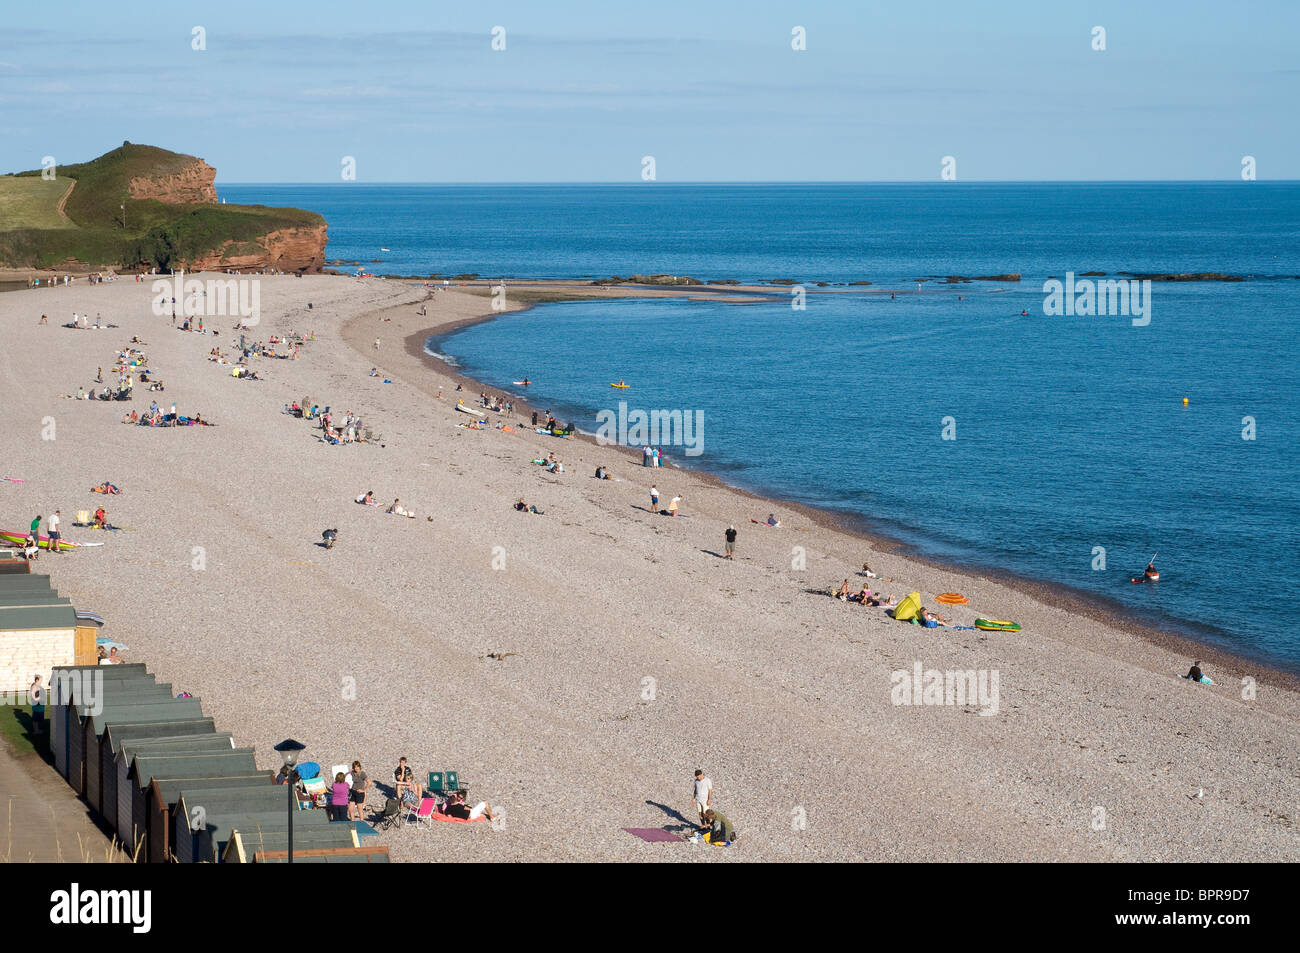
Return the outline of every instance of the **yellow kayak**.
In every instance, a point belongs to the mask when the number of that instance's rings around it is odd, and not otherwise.
[[[615,388],[622,389],[627,389],[631,386],[622,382],[617,383],[611,383],[610,386]]]

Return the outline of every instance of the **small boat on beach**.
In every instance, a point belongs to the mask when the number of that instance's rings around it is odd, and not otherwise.
[[[974,623],[976,628],[987,631],[996,631],[1017,632],[1021,631],[1021,626],[1017,623],[1013,621],[1001,620],[989,620],[977,618]]]
[[[104,542],[77,542],[60,539],[58,547],[59,551],[66,551],[75,549],[102,546]],[[19,545],[23,545],[28,537],[27,533],[12,531],[0,531],[0,539]],[[50,546],[50,540],[48,536],[38,536],[38,548],[49,550]]]
[[[462,403],[457,403],[455,410],[477,417],[481,419],[486,417],[486,413],[471,407]]]

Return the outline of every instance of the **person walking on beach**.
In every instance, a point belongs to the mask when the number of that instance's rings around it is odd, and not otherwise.
[[[40,527],[42,516],[38,514],[31,522],[30,527],[30,535],[34,542],[39,543],[40,531]]]
[[[697,768],[694,774],[693,797],[693,805],[699,817],[701,826],[706,826],[705,813],[711,809],[713,786],[712,780],[705,776],[703,770]]]
[[[653,485],[650,489],[650,493],[651,511],[657,514],[659,511],[659,502],[660,498],[657,486]]]
[[[61,520],[60,517],[60,511],[56,509],[48,521],[49,549],[51,553],[59,554],[59,547],[60,535],[59,528]]]
[[[734,524],[729,526],[725,533],[725,558],[729,560],[734,560],[734,551],[736,539],[738,534]]]

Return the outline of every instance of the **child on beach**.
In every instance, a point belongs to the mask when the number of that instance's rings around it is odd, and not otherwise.
[[[650,491],[651,511],[657,513],[659,512],[659,492],[656,486],[652,485]]]

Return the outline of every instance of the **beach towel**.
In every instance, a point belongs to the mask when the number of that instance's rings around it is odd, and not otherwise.
[[[626,832],[647,842],[681,842],[682,838],[678,835],[660,828],[621,828]]]
[[[431,816],[433,820],[442,822],[461,823],[473,823],[487,820],[486,816],[481,816],[471,819],[454,817],[440,813],[436,811]]]

